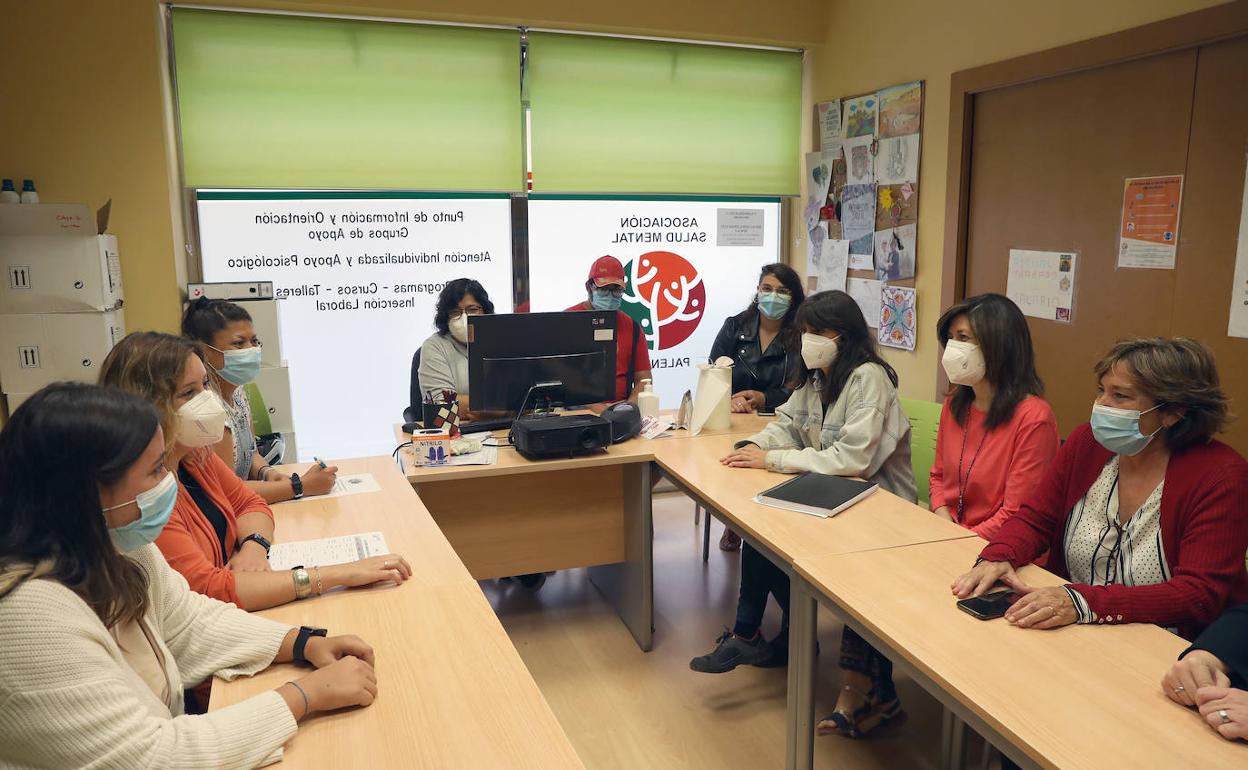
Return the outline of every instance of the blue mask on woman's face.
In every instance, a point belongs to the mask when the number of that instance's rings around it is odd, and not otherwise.
[[[242,386],[254,381],[260,369],[262,353],[261,349],[258,345],[248,348],[240,349],[220,350],[214,347],[212,349],[222,353],[225,364],[217,372],[223,379],[235,386]]]
[[[783,317],[790,308],[792,300],[790,296],[776,292],[757,292],[756,299],[760,312],[767,318],[771,320],[777,320]]]
[[[601,311],[618,311],[622,302],[622,297],[615,294],[609,290],[594,288],[591,293],[591,305],[594,310]]]
[[[169,520],[175,505],[177,496],[177,484],[173,472],[167,472],[160,482],[150,489],[138,494],[134,500],[103,509],[106,512],[135,503],[140,511],[140,517],[134,521],[120,527],[108,529],[109,535],[118,551],[127,552],[136,550],[155,541]]]
[[[1105,449],[1120,455],[1133,456],[1142,451],[1149,443],[1165,426],[1160,426],[1153,433],[1145,435],[1139,431],[1140,416],[1161,407],[1158,405],[1144,412],[1108,407],[1094,402],[1090,423],[1094,437]]]

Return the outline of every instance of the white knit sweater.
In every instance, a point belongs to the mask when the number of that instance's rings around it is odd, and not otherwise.
[[[282,696],[271,691],[207,715],[182,716],[180,706],[170,710],[125,662],[123,654],[102,622],[78,596],[56,581],[41,579],[28,581],[0,600],[0,768],[255,768],[265,763],[296,733],[297,725]],[[215,674],[228,679],[261,671],[271,663],[290,628],[249,614],[231,605],[191,592],[184,578],[169,567],[155,546],[147,546],[130,555],[148,575],[150,605],[145,619],[162,647],[176,693]]]

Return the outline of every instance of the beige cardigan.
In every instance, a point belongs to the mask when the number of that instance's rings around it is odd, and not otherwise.
[[[282,745],[294,735],[298,727],[283,698],[273,690],[205,716],[183,716],[180,701],[170,710],[125,662],[123,654],[102,622],[79,597],[57,581],[38,579],[28,581],[0,600],[0,768],[253,768],[274,760]],[[148,575],[150,604],[145,620],[161,647],[175,694],[216,674],[228,679],[261,671],[271,663],[290,628],[249,614],[231,605],[191,592],[184,578],[169,567],[156,547],[148,545],[130,556]]]

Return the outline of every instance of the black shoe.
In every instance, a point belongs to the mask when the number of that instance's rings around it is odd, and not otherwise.
[[[732,670],[741,665],[759,665],[771,657],[771,650],[761,634],[756,633],[753,639],[745,639],[726,629],[718,639],[716,648],[707,655],[696,657],[690,661],[690,668],[695,671],[705,673],[724,673]]]
[[[532,591],[536,591],[540,589],[546,581],[547,577],[546,573],[530,573],[532,574],[521,575],[516,578],[522,587]]]
[[[789,642],[788,629],[784,628],[768,643],[769,655],[766,660],[755,665],[761,668],[769,668],[786,667],[788,662]]]

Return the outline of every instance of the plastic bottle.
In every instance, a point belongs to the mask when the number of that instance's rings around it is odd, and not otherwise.
[[[4,178],[0,187],[0,204],[13,203],[20,203],[20,197],[16,190],[12,179]]]
[[[32,204],[39,203],[39,197],[34,185],[34,181],[26,178],[23,182],[23,187],[20,196],[20,202],[26,204]]]
[[[640,415],[643,420],[648,417],[657,417],[659,410],[659,397],[652,389],[652,381],[649,379],[642,379],[643,388],[642,392],[638,394],[638,406]]]

